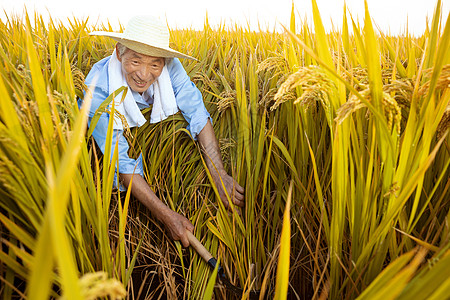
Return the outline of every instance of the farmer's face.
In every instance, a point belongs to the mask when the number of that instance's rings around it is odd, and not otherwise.
[[[125,76],[127,82],[129,87],[135,92],[142,93],[147,90],[150,86],[160,75],[164,66],[165,61],[164,58],[158,57],[154,57],[141,54],[134,51],[130,49],[127,49],[120,58],[117,53],[118,60],[122,63],[122,71]]]

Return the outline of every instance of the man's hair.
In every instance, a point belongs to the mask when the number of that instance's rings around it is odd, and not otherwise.
[[[119,57],[121,58],[123,55],[129,48],[124,45],[120,43],[117,43],[117,49]],[[164,63],[167,64],[169,64],[167,63],[173,59],[174,58],[168,57],[170,58],[164,58]]]
[[[126,51],[128,48],[122,44],[121,43],[117,43],[117,48],[119,56],[119,57],[123,57],[122,56]]]

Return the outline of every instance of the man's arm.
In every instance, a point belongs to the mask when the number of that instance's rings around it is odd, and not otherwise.
[[[223,165],[219,147],[211,122],[209,119],[210,116],[204,105],[201,92],[197,88],[192,82],[178,59],[175,58],[167,65],[171,79],[177,103],[184,117],[189,124],[188,128],[193,138],[199,141],[202,148],[207,166],[216,184],[220,196],[225,206],[229,209],[231,209],[226,196],[225,190],[227,191],[234,204],[241,207],[244,207],[244,188],[237,183],[234,179],[225,172]],[[222,187],[221,178],[225,188]],[[205,119],[208,119],[205,126]]]
[[[186,235],[186,229],[193,232],[193,225],[184,217],[173,211],[168,207],[156,196],[142,176],[142,168],[137,168],[137,161],[128,156],[129,145],[121,130],[115,130],[112,137],[112,145],[116,145],[117,141],[119,150],[118,157],[120,164],[118,171],[119,175],[119,179],[127,188],[133,175],[132,194],[141,202],[162,222],[168,230],[171,237],[176,240],[180,240],[185,247],[189,246],[189,242]],[[108,113],[103,113],[99,119],[93,132],[93,136],[97,144],[104,154],[105,148],[111,146],[106,145],[106,136],[108,131],[109,117]],[[94,104],[91,108],[89,123],[99,105],[109,94],[98,87],[94,92]],[[128,173],[135,173],[134,175]]]
[[[206,124],[197,137],[203,151],[205,160],[209,170],[215,182],[220,196],[226,208],[231,210],[231,206],[228,202],[225,191],[222,186],[224,186],[229,196],[232,200],[234,205],[241,207],[244,207],[244,188],[237,183],[224,169],[219,146],[210,120],[208,120]]]
[[[155,217],[165,225],[169,232],[169,233],[174,240],[180,240],[184,247],[188,247],[190,243],[186,234],[186,230],[193,232],[194,227],[188,219],[172,210],[161,201],[151,189],[143,177],[139,174],[120,174],[119,177],[122,183],[128,188],[132,177],[133,177],[131,188],[132,195],[136,198],[148,208]]]

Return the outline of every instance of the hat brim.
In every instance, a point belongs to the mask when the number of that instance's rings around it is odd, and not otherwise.
[[[172,58],[176,57],[177,58],[182,58],[194,60],[198,60],[191,56],[182,53],[177,51],[170,48],[163,48],[154,46],[137,41],[128,39],[124,37],[122,33],[118,33],[101,31],[95,31],[90,33],[90,35],[103,36],[109,37],[120,43],[128,48],[137,52],[145,55],[157,57]]]

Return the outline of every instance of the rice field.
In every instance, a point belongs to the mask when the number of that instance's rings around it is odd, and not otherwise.
[[[448,299],[450,292],[450,143],[450,23],[438,0],[432,20],[423,35],[392,35],[377,31],[367,7],[363,23],[354,20],[344,6],[341,29],[325,32],[316,2],[312,0],[314,20],[310,25],[292,13],[285,32],[253,31],[239,26],[211,28],[206,18],[202,32],[189,29],[171,31],[171,47],[199,60],[181,62],[202,94],[218,137],[226,170],[245,188],[246,207],[232,214],[223,206],[197,145],[185,128],[187,124],[181,114],[127,132],[132,156],[143,152],[146,179],[163,202],[193,222],[195,235],[218,260],[230,282],[244,291],[239,296],[215,279],[216,275],[194,250],[171,240],[160,223],[128,193],[112,189],[117,155],[101,155],[86,125],[90,98],[83,80],[94,63],[111,54],[115,43],[106,37],[88,37],[93,30],[117,31],[107,23],[92,27],[87,20],[71,19],[64,26],[60,19],[45,22],[39,14],[12,16],[0,24],[0,292],[3,299],[248,299],[257,292],[260,299]],[[85,105],[79,110],[76,98],[84,98]],[[106,104],[100,112],[114,113]]]

